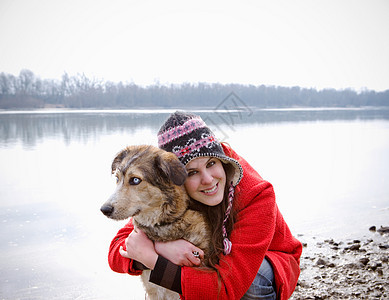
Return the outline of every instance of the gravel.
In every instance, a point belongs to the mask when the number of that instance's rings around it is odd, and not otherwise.
[[[294,293],[290,299],[389,299],[389,227],[381,227],[377,230],[375,226],[371,226],[367,231],[368,235],[360,239],[346,240],[337,240],[331,239],[318,240],[314,237],[308,238],[303,235],[299,235],[299,239],[303,242],[303,253],[301,257],[301,274],[296,288]]]

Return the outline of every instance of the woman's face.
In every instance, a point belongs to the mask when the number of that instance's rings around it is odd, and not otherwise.
[[[197,158],[189,162],[186,166],[188,173],[188,177],[185,183],[185,187],[190,197],[208,206],[217,206],[223,199],[226,180],[226,175],[224,169],[220,160],[212,157],[200,157],[202,158]]]

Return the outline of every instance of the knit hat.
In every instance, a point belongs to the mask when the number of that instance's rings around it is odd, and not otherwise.
[[[175,154],[184,165],[188,164],[192,160],[199,157],[216,157],[224,163],[229,164],[233,167],[233,173],[231,177],[233,186],[236,186],[240,181],[243,175],[243,171],[239,162],[225,155],[222,147],[212,132],[201,118],[201,117],[193,114],[179,111],[177,111],[171,115],[162,126],[158,133],[158,146],[162,149]]]

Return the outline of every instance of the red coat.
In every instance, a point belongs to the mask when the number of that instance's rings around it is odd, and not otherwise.
[[[221,255],[220,263],[218,268],[221,276],[221,287],[220,294],[218,294],[218,280],[216,272],[204,272],[194,268],[182,267],[181,274],[182,298],[187,300],[212,299],[225,299],[240,299],[248,289],[253,281],[265,256],[272,264],[275,276],[277,299],[288,299],[295,289],[300,272],[299,263],[302,247],[301,243],[293,237],[278,208],[275,201],[275,195],[271,184],[263,180],[257,172],[242,158],[231,149],[223,145],[225,154],[239,161],[243,168],[244,172],[243,178],[236,188],[234,204],[238,213],[236,222],[230,239],[232,243],[232,253],[226,256]],[[111,243],[109,254],[109,263],[112,269],[117,272],[138,275],[142,272],[135,270],[132,265],[133,261],[122,257],[119,252],[119,247],[124,245],[124,240],[133,229],[131,220],[125,227],[121,229]]]

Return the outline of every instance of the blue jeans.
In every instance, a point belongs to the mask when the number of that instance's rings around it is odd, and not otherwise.
[[[276,300],[276,293],[274,287],[274,276],[273,269],[269,261],[265,258],[262,263],[254,280],[244,296],[240,299],[243,300],[259,299],[272,300]]]

